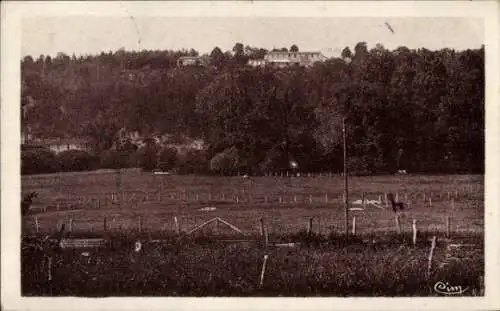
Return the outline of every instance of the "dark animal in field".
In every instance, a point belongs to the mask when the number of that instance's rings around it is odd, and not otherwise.
[[[30,192],[23,197],[21,204],[21,210],[22,216],[23,216],[27,215],[29,211],[34,198],[38,196],[38,193],[36,192]]]
[[[404,208],[404,203],[400,202],[395,202],[395,201],[394,197],[392,193],[389,193],[387,196],[388,199],[391,203],[392,208],[394,212],[397,212],[399,210],[403,210]]]

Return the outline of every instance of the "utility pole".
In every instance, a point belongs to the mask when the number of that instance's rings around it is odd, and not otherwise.
[[[344,117],[343,120],[342,124],[343,142],[344,164],[344,194],[345,216],[345,230],[346,240],[348,239],[349,233],[349,213],[348,192],[348,175],[347,162],[348,164],[347,157],[347,147],[346,130],[345,125],[346,121],[346,117]]]

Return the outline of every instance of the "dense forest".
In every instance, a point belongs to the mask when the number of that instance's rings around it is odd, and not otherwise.
[[[461,51],[446,49],[435,51],[402,47],[389,51],[379,44],[370,50],[363,41],[351,49],[347,46],[339,56],[309,67],[271,68],[254,68],[246,65],[249,59],[261,59],[267,51],[237,43],[231,51],[223,52],[217,47],[208,55],[209,65],[180,67],[175,63],[180,56],[199,54],[196,50],[131,52],[123,50],[87,56],[69,56],[61,53],[56,56],[26,57],[21,61],[23,126],[29,126],[34,137],[89,137],[94,157],[109,157],[109,152],[116,150],[133,153],[135,149],[116,145],[119,130],[138,131],[144,135],[169,134],[203,139],[209,147],[195,163],[205,162],[214,171],[270,172],[285,168],[292,159],[297,162],[301,171],[343,171],[342,120],[346,118],[350,170],[361,174],[394,173],[398,168],[412,172],[441,173],[484,172],[484,48]],[[145,146],[157,154],[169,153],[159,147]],[[124,160],[115,165],[130,166],[132,162]]]

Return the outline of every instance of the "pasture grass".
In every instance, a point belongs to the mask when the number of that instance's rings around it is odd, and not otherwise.
[[[228,243],[226,239],[235,237],[198,235],[181,239],[176,236],[163,236],[161,241],[154,243],[149,234],[127,233],[106,236],[112,243],[105,249],[87,250],[90,256],[82,256],[82,250],[69,250],[57,254],[54,259],[53,280],[49,283],[43,264],[43,252],[24,250],[22,258],[22,293],[26,296],[198,296],[437,296],[432,287],[440,280],[470,288],[464,295],[480,292],[479,277],[483,275],[483,258],[482,237],[469,235],[453,237],[454,243],[472,242],[477,245],[464,261],[458,261],[442,268],[439,264],[445,261],[447,240],[440,238],[435,251],[432,274],[427,275],[427,258],[430,246],[429,238],[432,233],[423,233],[420,242],[412,246],[410,236],[389,234],[383,236],[367,235],[352,237],[347,243],[342,235],[308,235],[303,231],[292,235],[284,235],[279,239],[271,239],[272,243],[277,241],[301,243],[295,247],[264,247],[260,236],[248,237],[248,243]],[[259,278],[264,254],[268,254],[269,258],[263,286],[259,287]],[[137,253],[133,249],[136,240],[143,241],[142,251]]]
[[[392,211],[369,206],[361,211],[349,211],[349,232],[355,215],[357,235],[346,242],[342,235],[345,230],[344,208],[342,203],[343,177],[253,177],[168,176],[129,171],[120,174],[118,189],[117,174],[70,173],[22,177],[22,192],[35,191],[41,193],[35,204],[35,213],[23,218],[23,234],[42,236],[57,232],[59,226],[72,220],[72,231],[68,237],[103,237],[113,242],[107,249],[89,251],[91,256],[83,256],[81,251],[67,251],[56,256],[52,282],[48,284],[42,264],[44,253],[22,250],[22,295],[135,296],[421,296],[437,295],[432,288],[438,280],[469,287],[465,295],[472,295],[480,291],[479,277],[484,274],[484,187],[483,176],[394,176],[350,177],[350,201],[364,197],[373,200],[388,192],[397,193],[403,202],[407,197],[411,206],[400,215],[401,235],[396,232],[395,215]],[[473,243],[473,250],[463,252],[459,259],[441,267],[441,263],[447,261],[446,217],[451,217],[452,243]],[[242,230],[244,234],[238,234],[223,225],[210,225],[187,237],[185,233],[200,224],[215,217],[220,217]],[[264,249],[260,229],[260,218],[263,218],[271,243],[300,242],[298,247],[271,247]],[[429,240],[434,235],[438,236],[433,273],[426,275]],[[257,286],[264,253],[270,255],[263,287]],[[44,212],[39,208],[55,203],[76,205],[70,209],[48,210]],[[418,240],[416,247],[411,244],[412,222],[417,220]],[[111,204],[106,199],[113,192],[122,195],[121,205]],[[144,242],[144,252],[133,253],[133,244],[139,239]],[[81,202],[82,197],[101,201],[101,208]],[[179,221],[182,239],[176,235],[174,216]],[[306,232],[311,216],[313,220],[312,235]],[[205,212],[199,209],[208,206],[216,207],[215,211]],[[247,240],[247,243],[231,243],[220,240]],[[35,233],[35,215],[40,231]],[[427,202],[432,197],[432,208]]]

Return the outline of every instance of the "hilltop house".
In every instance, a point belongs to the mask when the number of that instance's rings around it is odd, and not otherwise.
[[[320,52],[301,52],[279,51],[272,51],[265,54],[264,59],[258,60],[250,60],[247,64],[254,67],[261,66],[273,66],[282,68],[293,65],[298,66],[303,66],[307,67],[311,66],[316,62],[324,62],[327,58]]]
[[[207,57],[203,56],[183,56],[178,58],[177,62],[177,66],[205,66],[209,63]]]

